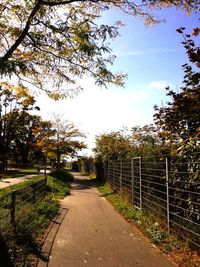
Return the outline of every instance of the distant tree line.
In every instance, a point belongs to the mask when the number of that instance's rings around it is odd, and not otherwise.
[[[5,171],[8,166],[8,162],[13,164],[15,166],[26,166],[35,163],[47,164],[47,160],[58,168],[60,167],[61,157],[64,155],[68,155],[72,156],[76,155],[77,151],[85,147],[85,145],[81,139],[85,136],[75,126],[73,123],[66,121],[62,121],[59,116],[54,116],[53,121],[45,121],[39,116],[35,115],[31,115],[30,111],[34,109],[39,110],[39,107],[35,106],[35,101],[33,97],[28,94],[26,88],[17,86],[15,87],[5,83],[1,83],[0,90],[0,171]]]

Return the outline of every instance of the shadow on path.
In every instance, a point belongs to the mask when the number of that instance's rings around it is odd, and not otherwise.
[[[9,255],[7,246],[4,240],[0,237],[0,266],[5,267],[14,267],[14,266],[10,260],[10,255]]]
[[[69,209],[62,207],[61,207],[58,214],[51,222],[51,224],[43,239],[41,246],[41,250],[40,251],[38,256],[37,254],[37,260],[35,266],[36,267],[43,266],[48,267],[48,265],[52,249],[56,236],[63,221],[65,217],[69,210]]]
[[[73,184],[72,183],[72,188],[76,190],[82,190],[89,189],[94,186],[94,182],[92,180],[86,179],[81,179],[75,178]]]

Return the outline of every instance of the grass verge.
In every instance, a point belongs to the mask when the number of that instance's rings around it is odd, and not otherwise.
[[[39,255],[38,241],[40,236],[42,236],[45,230],[49,224],[52,218],[58,213],[59,207],[59,199],[64,197],[70,193],[70,184],[73,180],[73,176],[65,170],[61,170],[58,172],[54,171],[47,177],[47,181],[46,194],[45,198],[36,205],[29,204],[23,206],[23,212],[21,217],[16,222],[16,231],[14,235],[11,231],[8,235],[4,236],[4,240],[0,240],[0,249],[7,252],[7,258],[2,262],[3,266],[22,267],[27,267],[32,266],[32,260],[34,257],[34,255]],[[7,188],[0,191],[2,195],[8,193],[13,190],[20,189],[25,187],[29,184],[34,183],[38,179],[43,178],[40,176],[23,183],[16,185],[11,188]],[[0,258],[2,256],[0,250]],[[9,262],[9,265],[5,262]]]
[[[114,192],[108,184],[103,185],[99,185],[98,188],[102,195],[107,198],[107,199],[114,207],[128,222],[132,223],[138,227],[140,231],[148,237],[151,241],[153,243],[161,249],[172,261],[178,265],[176,266],[185,267],[196,267],[200,266],[200,256],[194,251],[189,248],[185,242],[181,240],[175,235],[168,233],[162,222],[153,216],[148,215],[137,209],[132,206],[127,199]]]
[[[9,193],[13,191],[13,190],[17,190],[22,189],[29,185],[39,181],[43,179],[44,177],[44,175],[39,175],[32,178],[28,178],[30,179],[26,180],[23,182],[9,186],[5,188],[0,189],[0,197]]]

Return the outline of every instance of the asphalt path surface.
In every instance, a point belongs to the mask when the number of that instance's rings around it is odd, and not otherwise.
[[[41,175],[39,174],[35,174],[31,175],[28,175],[16,178],[8,178],[0,180],[0,189],[2,189],[10,186],[13,185],[21,183],[27,180],[36,176]]]
[[[23,182],[34,177],[44,174],[44,170],[40,170],[40,172],[36,174],[32,174],[19,177],[15,178],[6,178],[0,179],[0,189],[2,189],[8,187],[12,185],[18,184]],[[51,172],[48,169],[46,172],[47,174]]]
[[[64,198],[61,202],[62,209],[61,218],[55,219],[54,225],[49,232],[49,234],[46,238],[42,249],[43,259],[38,262],[37,267],[78,267],[84,266],[93,267],[171,267],[175,266],[161,253],[161,251],[152,244],[140,233],[138,229],[127,222],[116,212],[112,206],[98,191],[95,187],[92,187],[88,178],[74,172],[75,181],[72,186],[71,195]]]

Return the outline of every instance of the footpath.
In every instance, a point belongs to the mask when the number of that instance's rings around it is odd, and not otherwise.
[[[7,178],[0,180],[0,189],[8,187],[12,185],[18,184],[23,182],[27,180],[28,179],[32,178],[38,175],[37,173],[37,175],[35,174],[31,175],[28,175],[16,178]]]
[[[50,234],[45,240],[42,250],[43,260],[39,260],[37,267],[79,267],[83,266],[94,267],[173,267],[174,265],[161,253],[159,249],[154,246],[139,232],[137,228],[131,225],[127,222],[117,213],[109,202],[100,194],[96,188],[90,186],[88,178],[74,172],[75,181],[72,186],[71,194],[61,201],[62,208],[66,211],[64,216],[60,222],[55,222],[55,225],[59,225],[53,236]]]

